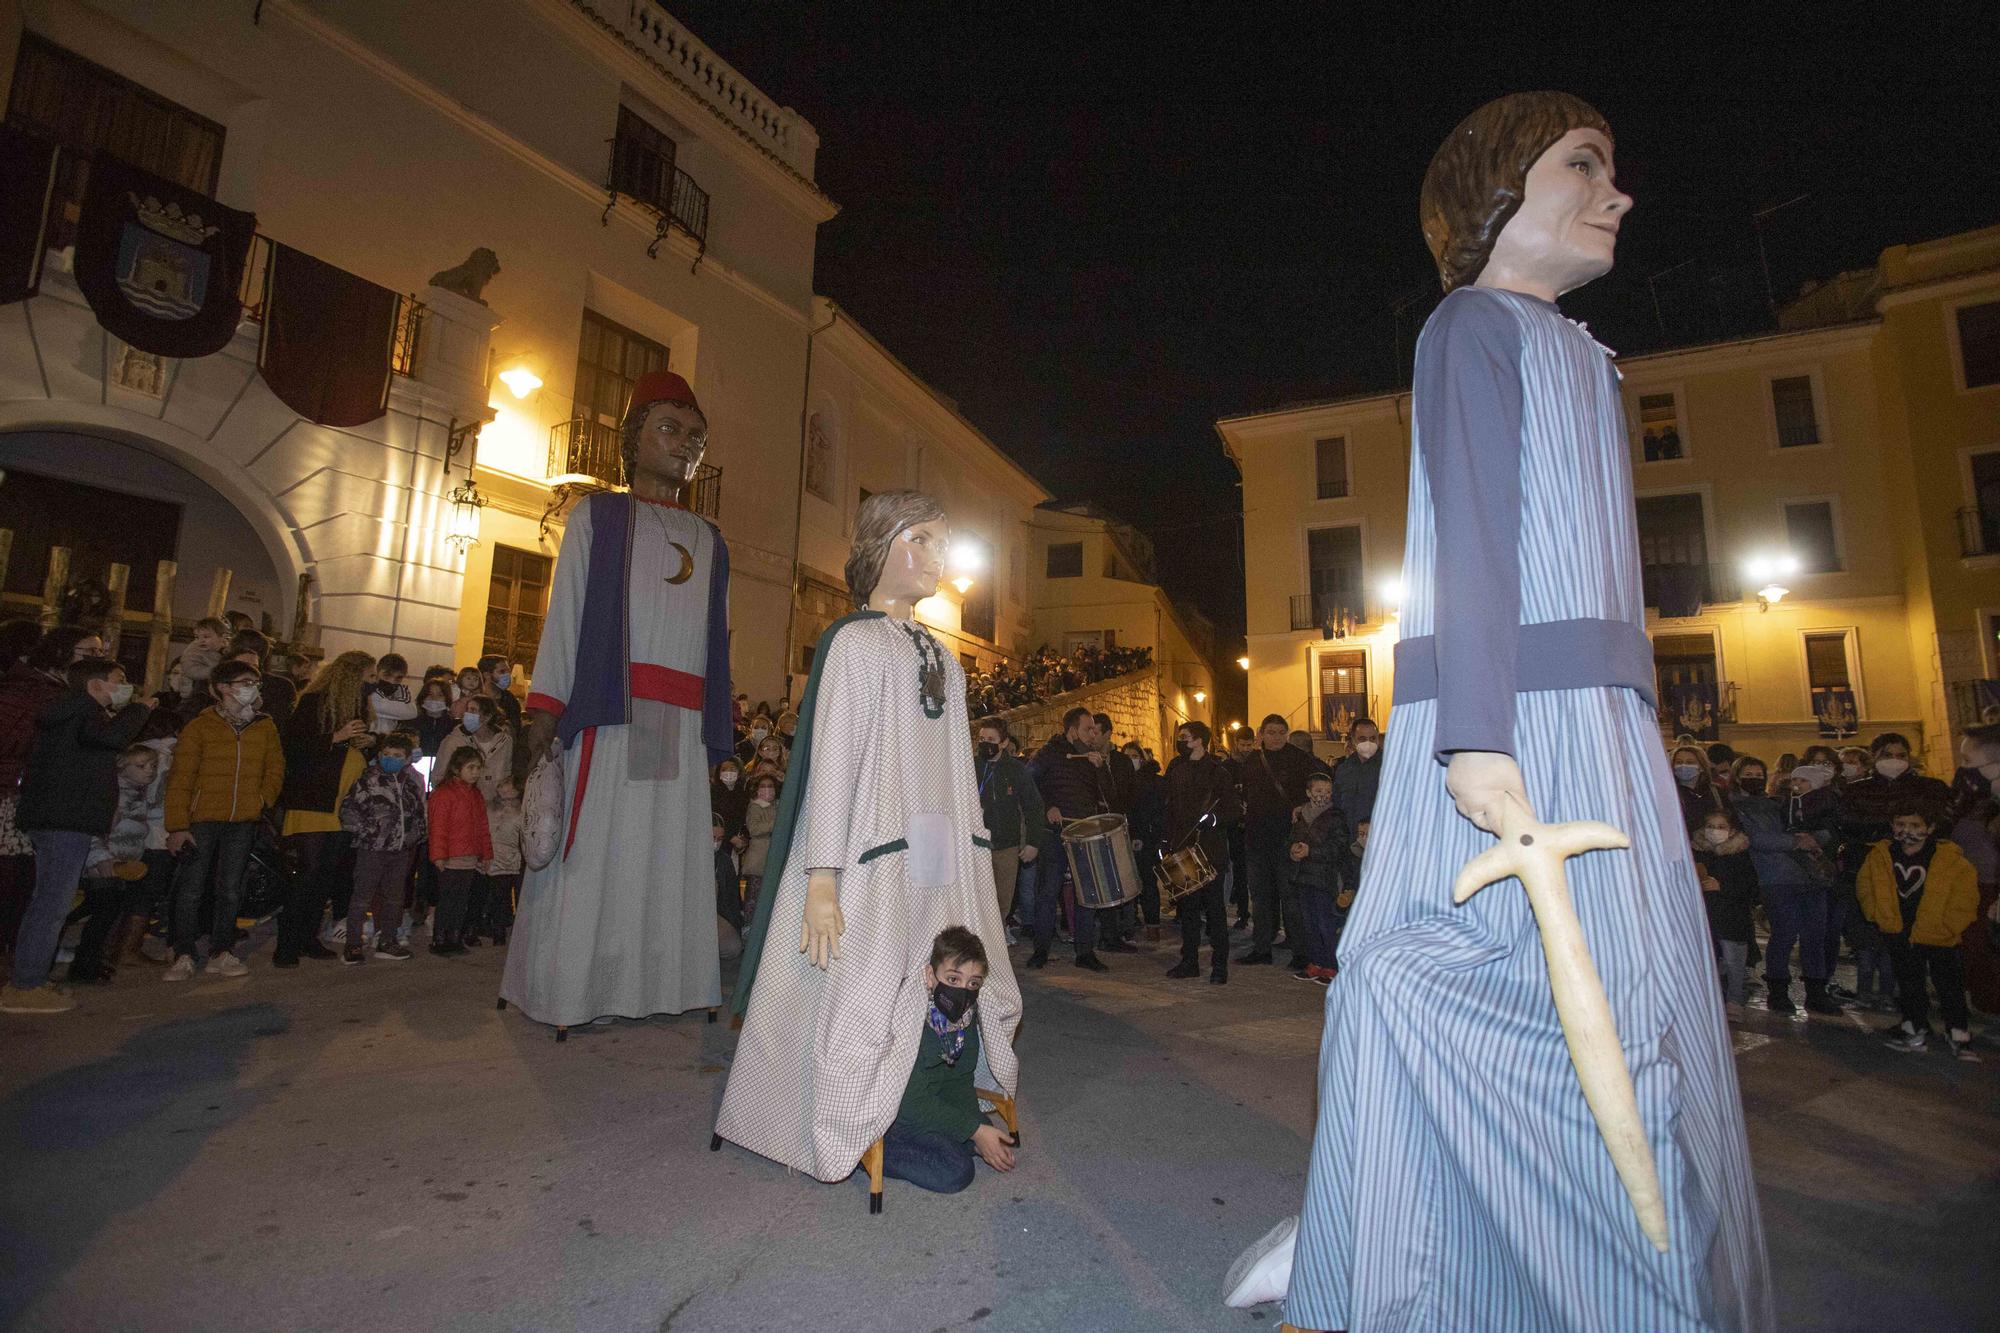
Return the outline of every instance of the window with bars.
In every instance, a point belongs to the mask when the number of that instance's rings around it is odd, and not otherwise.
[[[6,115],[8,124],[57,143],[65,152],[58,167],[49,248],[60,248],[73,243],[75,222],[86,183],[89,159],[100,152],[206,195],[215,195],[225,128],[149,90],[32,33],[22,33]]]
[[[1690,614],[1683,605],[1718,601],[1713,574],[1707,559],[1704,502],[1700,492],[1638,497],[1636,510],[1645,605],[1662,607],[1662,598],[1676,607],[1676,614]]]
[[[621,422],[634,383],[645,373],[668,368],[669,349],[588,309],[584,309],[574,398],[577,416],[615,430]]]
[[[1795,447],[1822,443],[1816,414],[1811,376],[1799,375],[1773,379],[1770,383],[1779,447]]]
[[[1959,352],[1964,384],[1967,390],[2000,384],[2000,301],[1961,306],[1954,314],[1958,334]]]
[[[1347,449],[1344,436],[1316,440],[1315,448],[1317,499],[1344,498],[1349,495]]]
[[[1786,504],[1784,508],[1789,549],[1799,562],[1801,571],[1807,573],[1838,572],[1842,567],[1832,503],[1828,501],[1807,501]]]
[[[1805,643],[1809,688],[1813,690],[1829,688],[1852,688],[1852,683],[1848,660],[1846,631],[1822,633],[1807,633]]]
[[[532,673],[546,615],[553,561],[538,553],[495,544],[482,653],[501,656]]]

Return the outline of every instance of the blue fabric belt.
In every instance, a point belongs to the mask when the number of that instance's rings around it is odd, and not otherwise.
[[[1625,621],[1575,619],[1519,626],[1515,689],[1517,693],[1600,687],[1622,687],[1637,691],[1652,707],[1658,704],[1652,644],[1642,629]],[[1439,678],[1434,635],[1401,639],[1394,647],[1394,705],[1437,699]]]

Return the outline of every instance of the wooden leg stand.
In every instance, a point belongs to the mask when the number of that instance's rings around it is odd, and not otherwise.
[[[870,1181],[869,1214],[880,1214],[883,1210],[884,1175],[883,1171],[884,1151],[883,1141],[879,1137],[864,1152],[860,1160],[860,1165],[867,1173]]]
[[[496,1011],[504,1011],[507,1007],[507,1003],[504,997],[496,998]]]
[[[1013,1146],[1019,1147],[1021,1140],[1014,1099],[992,1091],[984,1090],[976,1090],[975,1095],[981,1101],[991,1103],[1008,1128]]]

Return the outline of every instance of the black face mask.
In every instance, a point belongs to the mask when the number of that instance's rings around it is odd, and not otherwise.
[[[1175,746],[1177,754],[1182,757],[1187,757],[1191,754],[1192,748],[1191,742],[1183,740],[1177,740]]]
[[[995,743],[980,741],[976,747],[976,752],[979,758],[989,762],[998,757],[1000,747]]]
[[[952,986],[940,982],[933,988],[932,1003],[949,1024],[957,1024],[972,1010],[977,1001],[978,991],[971,988]]]
[[[1762,777],[1744,777],[1738,781],[1738,788],[1746,795],[1763,795],[1767,786],[1767,779]]]

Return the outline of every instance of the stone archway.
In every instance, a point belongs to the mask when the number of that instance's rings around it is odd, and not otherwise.
[[[289,632],[296,607],[298,578],[308,564],[297,537],[268,498],[227,465],[216,465],[193,438],[177,440],[178,431],[157,421],[142,421],[119,409],[67,402],[0,406],[0,468],[36,476],[39,488],[74,486],[79,497],[106,492],[177,506],[183,511],[176,546],[170,556],[181,566],[174,597],[174,613],[183,620],[204,613],[216,568],[232,569],[230,609],[244,611],[282,634]],[[150,610],[151,595],[127,604],[132,611]],[[150,588],[152,568],[135,572],[136,581]],[[16,545],[14,560],[30,559],[42,561]]]

